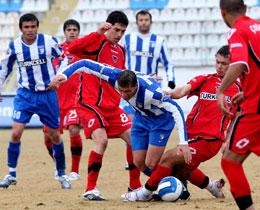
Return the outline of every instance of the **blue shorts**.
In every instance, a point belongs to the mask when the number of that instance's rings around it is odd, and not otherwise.
[[[13,118],[12,116],[13,121],[20,123],[28,123],[30,120],[33,114],[37,114],[39,117],[41,122],[45,125],[49,127],[54,129],[59,128],[59,120],[60,116],[58,100],[57,96],[57,92],[52,90],[48,91],[41,91],[37,92],[29,90],[25,88],[20,88],[17,90],[17,94],[14,99],[14,103]]]
[[[138,150],[147,150],[149,144],[151,145],[160,147],[161,146],[166,146],[167,143],[173,129],[175,125],[175,122],[173,118],[170,113],[160,115],[152,118],[153,117],[147,117],[140,115],[137,111],[134,116],[131,131],[131,143],[132,149],[133,151]]]
[[[129,115],[130,114],[135,114],[135,111],[133,107],[126,101],[122,98],[121,99],[119,106],[119,107],[125,111],[125,113]]]

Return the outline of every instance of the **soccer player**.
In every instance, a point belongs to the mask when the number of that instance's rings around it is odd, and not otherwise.
[[[39,21],[35,15],[30,13],[28,13],[21,16],[19,20],[19,27],[22,35],[9,43],[9,54],[1,61],[0,72],[0,90],[2,89],[3,83],[13,69],[14,62],[17,61],[17,70],[19,87],[17,91],[17,94],[14,99],[13,122],[11,138],[8,149],[8,158],[9,174],[5,176],[4,180],[0,183],[0,187],[5,188],[9,187],[9,185],[17,183],[16,169],[20,152],[21,144],[20,140],[25,127],[30,120],[32,115],[36,114],[39,116],[42,123],[47,126],[47,131],[52,141],[52,146],[54,153],[54,158],[58,172],[59,180],[61,184],[62,188],[69,189],[71,185],[65,173],[65,161],[64,146],[60,137],[59,126],[59,105],[56,91],[47,90],[48,85],[55,75],[55,72],[52,61],[54,57],[63,59],[63,52],[55,38],[48,35],[38,34]]]
[[[63,134],[63,128],[65,116],[66,116],[66,120],[65,129],[69,129],[71,147],[72,161],[71,171],[69,177],[70,180],[77,180],[80,178],[79,171],[79,167],[82,150],[82,140],[80,134],[80,125],[79,118],[76,111],[76,101],[78,88],[80,84],[80,74],[76,74],[71,77],[67,83],[61,85],[57,91],[60,111],[60,133]],[[63,29],[66,40],[65,42],[61,44],[64,54],[69,58],[63,61],[62,66],[65,66],[71,63],[81,60],[68,52],[68,47],[72,40],[74,40],[78,38],[80,31],[80,24],[76,20],[70,19],[64,22]],[[53,157],[52,145],[51,140],[49,136],[46,132],[46,127],[44,127],[44,132],[45,144],[48,150],[51,157]],[[55,59],[54,64],[57,71],[61,64],[59,59]]]
[[[232,128],[230,140],[228,145],[222,158],[221,165],[224,172],[230,184],[230,190],[236,202],[239,209],[244,209],[251,210],[255,209],[252,199],[250,187],[243,169],[242,164],[251,153],[252,152],[259,156],[260,156],[260,103],[259,99],[260,97],[260,49],[259,45],[260,35],[260,22],[245,16],[247,7],[242,0],[220,0],[220,8],[222,16],[225,22],[231,29],[228,34],[228,42],[230,49],[231,59],[229,69],[217,91],[218,104],[221,111],[225,116],[229,116],[233,114],[227,109],[227,102],[223,93],[234,83],[238,77],[240,78],[244,95],[244,100],[241,105],[241,115],[237,117]],[[239,105],[235,100],[235,104]]]
[[[88,171],[88,182],[87,187],[83,195],[84,199],[89,200],[104,200],[104,197],[100,193],[96,185],[100,169],[102,165],[102,159],[108,143],[108,138],[119,137],[128,143],[130,143],[130,130],[132,122],[122,109],[119,108],[120,96],[109,84],[93,75],[87,75],[86,73],[82,73],[81,84],[79,94],[79,99],[77,107],[77,111],[81,123],[83,124],[85,137],[93,139],[94,147],[89,156]],[[78,39],[72,41],[69,46],[69,52],[81,58],[86,58],[119,68],[124,69],[125,57],[125,51],[123,47],[118,44],[124,33],[128,24],[127,16],[122,11],[113,11],[108,16],[106,22],[100,25],[97,31]],[[127,160],[130,167],[129,173],[130,175],[130,182],[129,187],[132,189],[136,189],[141,186],[140,177],[140,171],[133,163],[133,159],[131,147],[127,146]]]
[[[174,89],[175,85],[174,66],[166,45],[166,42],[164,38],[150,32],[150,30],[152,23],[152,16],[147,10],[142,10],[136,13],[136,24],[139,32],[133,32],[124,36],[120,42],[125,48],[126,52],[126,68],[136,71],[141,72],[148,75],[155,72],[158,77],[158,67],[159,63],[163,63],[166,73],[168,82],[168,86],[172,89]]]
[[[133,154],[135,157],[136,151],[145,150],[148,148],[146,156],[154,156],[155,162],[156,163],[160,160],[156,159],[161,156],[153,151],[163,150],[170,136],[176,122],[177,125],[180,142],[177,148],[177,152],[179,159],[181,156],[185,163],[189,164],[191,160],[191,154],[188,146],[186,128],[183,112],[177,103],[164,94],[158,83],[152,78],[142,73],[136,72],[129,70],[123,70],[106,66],[89,60],[82,60],[73,64],[61,71],[59,73],[50,84],[49,87],[53,89],[57,88],[60,82],[64,82],[72,74],[78,72],[83,72],[95,75],[108,83],[120,93],[122,97],[132,105],[136,111],[135,113],[131,130],[131,145],[133,149]]]
[[[127,34],[122,38],[120,42],[124,47],[126,51],[126,60],[125,64],[126,68],[143,73],[149,75],[152,73],[156,73],[157,78],[158,76],[158,67],[159,63],[163,64],[165,69],[168,82],[168,86],[172,89],[174,89],[175,85],[174,66],[166,45],[165,39],[155,34],[150,32],[150,30],[152,23],[152,15],[146,10],[139,10],[136,15],[136,24],[139,32],[134,32]],[[132,120],[134,112],[133,108],[126,102],[122,100],[120,105],[130,117]],[[162,80],[158,80],[159,84]]]
[[[156,169],[152,174],[150,178],[143,187],[133,193],[130,192],[121,196],[122,200],[127,201],[150,201],[152,194],[152,192],[156,190],[161,179],[167,176],[172,175],[187,179],[195,185],[201,188],[205,188],[213,195],[218,198],[223,198],[224,196],[222,189],[224,182],[220,180],[211,181],[202,171],[197,168],[200,163],[208,160],[216,155],[221,147],[224,140],[224,131],[226,130],[229,120],[225,118],[217,108],[216,91],[229,66],[229,59],[230,61],[228,46],[221,47],[216,55],[216,69],[217,73],[213,74],[197,76],[191,80],[184,86],[164,93],[175,99],[176,99],[186,96],[190,97],[194,95],[198,96],[198,99],[187,118],[186,123],[189,142],[189,147],[192,153],[192,160],[189,165],[185,164],[183,159],[177,155],[177,147],[166,152],[162,157]],[[235,83],[225,93],[226,98],[229,100],[229,107],[231,97],[242,90],[239,84]]]
[[[209,190],[215,197],[223,199],[224,195],[221,189],[224,184],[222,180],[216,180],[212,181],[201,171],[197,168],[201,162],[204,162],[210,159],[216,155],[225,141],[225,137],[224,133],[231,118],[225,118],[220,111],[217,111],[216,91],[228,69],[230,60],[229,48],[226,44],[218,50],[215,57],[216,61],[216,74],[201,75],[194,78],[185,85],[169,91],[164,92],[170,97],[174,99],[178,99],[187,96],[188,98],[192,96],[197,96],[198,99],[187,118],[186,123],[190,149],[192,152],[192,163],[186,166],[180,166],[186,169],[185,173],[189,181],[202,189],[205,188]],[[239,83],[235,82],[224,94],[229,102],[229,108],[230,106],[231,98],[242,91]],[[180,169],[179,165],[177,169]],[[182,173],[183,173],[183,169],[181,169]]]

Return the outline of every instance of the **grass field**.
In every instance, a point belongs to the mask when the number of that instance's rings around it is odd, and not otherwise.
[[[35,209],[46,210],[79,210],[83,209],[94,210],[128,210],[132,209],[145,210],[156,210],[161,209],[165,210],[204,209],[208,209],[213,210],[218,209],[233,210],[237,208],[229,190],[228,182],[224,188],[226,199],[216,199],[207,192],[189,184],[189,190],[192,196],[190,201],[178,201],[173,203],[163,202],[148,202],[126,203],[120,200],[120,195],[126,192],[128,185],[128,172],[123,168],[126,162],[125,153],[125,145],[121,139],[113,139],[109,140],[108,148],[103,159],[103,164],[99,178],[98,186],[102,194],[107,200],[102,202],[88,201],[83,200],[82,195],[87,183],[87,168],[88,156],[93,144],[90,140],[83,140],[83,151],[80,169],[81,180],[77,181],[72,181],[72,188],[68,190],[61,189],[59,182],[53,179],[54,169],[54,164],[48,154],[43,142],[43,135],[41,129],[26,129],[23,135],[22,140],[21,152],[17,171],[18,175],[18,182],[16,186],[11,186],[7,189],[0,189],[0,209],[21,210],[31,210]],[[257,210],[260,209],[260,171],[259,158],[252,154],[245,162],[245,169],[251,185],[253,198]],[[8,173],[7,160],[7,149],[11,131],[8,129],[2,129],[0,141],[0,180]],[[220,167],[220,162],[221,154],[219,154],[208,162],[201,164],[200,168],[213,179],[225,177]],[[63,137],[65,144],[67,168],[67,173],[69,173],[71,160],[70,153],[68,132],[64,132]],[[167,148],[173,147],[178,141],[176,131],[174,131]],[[141,176],[143,183],[148,178],[143,175]]]

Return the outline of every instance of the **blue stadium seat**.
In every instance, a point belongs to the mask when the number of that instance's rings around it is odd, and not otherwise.
[[[0,12],[8,12],[9,10],[9,5],[8,0],[0,0]]]
[[[146,9],[152,9],[157,8],[156,5],[156,0],[144,0],[143,8]]]
[[[157,0],[156,8],[159,9],[164,9],[168,4],[168,0]]]
[[[10,4],[9,11],[12,12],[17,12],[21,9],[22,5],[22,0],[12,0]]]
[[[128,8],[133,9],[142,9],[143,7],[143,0],[131,0],[130,7]]]

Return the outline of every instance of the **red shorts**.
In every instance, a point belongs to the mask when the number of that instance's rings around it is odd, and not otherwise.
[[[244,115],[239,115],[234,123],[231,133],[230,142],[228,146],[229,149],[234,152],[240,154],[244,154],[250,151],[251,152],[255,153],[256,155],[260,156],[260,115],[258,114],[248,114]]]
[[[108,137],[112,138],[122,133],[128,129],[131,128],[132,123],[128,116],[121,108],[117,107],[113,110],[108,110],[100,108],[97,106],[93,106],[85,105],[87,106],[80,105],[80,107],[77,107],[77,112],[84,129],[84,132],[86,139],[92,138],[91,137],[92,132],[98,128],[104,127],[107,133]]]
[[[61,109],[60,112],[60,133],[63,134],[63,128],[65,117],[66,115],[66,120],[65,129],[68,130],[68,126],[71,125],[78,125],[80,128],[80,123],[79,118],[75,109]],[[43,131],[46,132],[47,132],[47,129],[45,125],[44,124]]]
[[[210,159],[216,155],[220,149],[222,145],[223,141],[218,139],[191,139],[187,142],[189,142],[189,145],[192,156],[192,160],[190,164],[186,166],[191,170],[193,170],[198,167],[201,162],[204,162]]]

